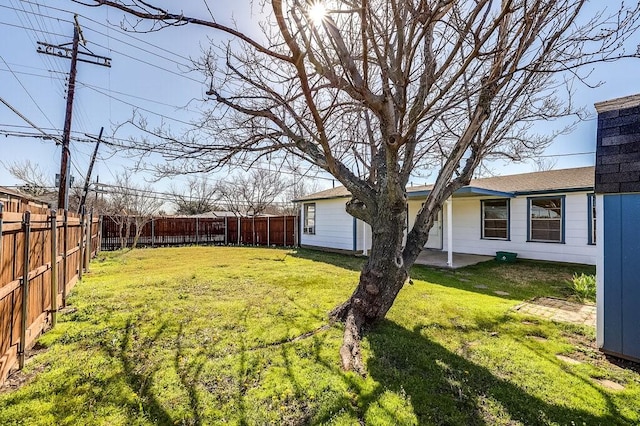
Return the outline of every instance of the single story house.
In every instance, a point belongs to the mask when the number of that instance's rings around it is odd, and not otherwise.
[[[594,166],[475,179],[454,193],[446,203],[431,231],[425,249],[448,251],[450,267],[453,252],[493,256],[499,251],[514,252],[520,258],[577,263],[595,265],[597,256],[596,243],[596,221],[594,189]],[[362,254],[366,254],[371,247],[371,231],[368,225],[346,213],[345,206],[351,195],[344,187],[337,187],[296,199],[301,206],[301,224],[300,245],[305,247]],[[432,187],[428,186],[408,187],[408,228],[412,227],[416,214]]]

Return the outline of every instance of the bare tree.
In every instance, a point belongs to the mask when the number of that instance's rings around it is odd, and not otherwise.
[[[131,222],[129,212],[133,197],[132,190],[127,186],[129,175],[126,171],[121,175],[116,176],[115,190],[108,192],[105,212],[118,228],[118,231],[121,249],[126,248],[128,239],[130,235]]]
[[[557,159],[550,158],[546,157],[540,157],[533,160],[537,171],[547,171],[555,169],[555,168],[557,164]]]
[[[301,178],[294,176],[292,180],[288,184],[287,188],[284,193],[283,206],[281,210],[284,215],[297,215],[299,210],[298,204],[291,202],[304,196],[318,191],[318,186],[316,181],[312,181],[306,178]]]
[[[372,226],[372,247],[353,295],[330,314],[345,323],[344,341],[340,352],[344,368],[363,371],[359,343],[363,326],[384,317],[402,288],[444,201],[470,181],[474,171],[487,156],[516,160],[534,156],[549,144],[554,135],[534,135],[530,126],[538,120],[581,115],[582,111],[571,102],[574,81],[584,78],[581,67],[597,62],[637,56],[635,51],[627,55],[621,48],[638,26],[639,5],[588,13],[586,0],[343,0],[327,0],[325,13],[309,13],[312,3],[299,0],[268,0],[261,3],[268,12],[263,23],[264,37],[252,37],[255,31],[227,27],[214,20],[194,18],[164,10],[149,0],[93,0],[94,4],[111,6],[139,18],[135,30],[152,31],[168,26],[195,25],[207,27],[232,41],[212,44],[206,57],[196,64],[210,79],[209,93],[215,105],[205,116],[199,131],[178,135],[166,128],[152,128],[132,119],[131,124],[160,138],[137,142],[138,146],[162,154],[175,169],[212,168],[234,161],[253,161],[263,155],[294,155],[330,173],[353,194],[346,211]],[[434,185],[404,239],[407,220],[406,186],[413,169],[439,168]]]
[[[265,169],[253,169],[245,174],[237,174],[229,179],[218,183],[218,191],[222,205],[228,210],[239,216],[263,214],[273,204],[277,197],[283,195],[286,187],[286,183],[280,174],[276,172],[269,171]]]
[[[32,163],[29,159],[22,162],[15,162],[3,165],[13,177],[23,182],[23,183],[19,188],[19,190],[27,194],[38,197],[45,196],[53,192],[53,182],[40,167],[38,164]]]
[[[163,203],[151,190],[151,187],[148,185],[142,188],[136,188],[133,193],[130,215],[135,226],[135,230],[134,239],[132,243],[132,249],[136,247],[145,225],[151,221],[155,212],[156,214]]]
[[[115,184],[106,187],[109,188],[108,195],[107,213],[114,222],[118,228],[121,249],[126,248],[128,240],[131,236],[132,228],[134,229],[134,238],[131,247],[132,249],[136,247],[142,232],[145,225],[151,221],[153,216],[162,205],[162,201],[158,199],[150,186],[148,185],[141,187],[135,184],[131,180],[131,173],[125,170],[123,173],[118,175]]]
[[[36,197],[52,205],[57,204],[57,197],[58,189],[52,176],[43,171],[38,163],[32,163],[29,159],[21,162],[14,162],[7,165],[3,164],[12,176],[24,183],[20,185],[19,190],[25,193]],[[83,193],[83,189],[74,179],[69,192],[69,211],[77,212]],[[101,211],[103,206],[95,196],[95,191],[89,190],[86,205],[87,211],[94,209],[96,212]]]
[[[200,177],[192,177],[188,179],[186,185],[180,188],[173,184],[171,186],[171,196],[172,202],[176,207],[176,214],[189,215],[195,215],[209,212],[215,209],[215,204],[217,197],[217,187],[208,180],[205,175]]]

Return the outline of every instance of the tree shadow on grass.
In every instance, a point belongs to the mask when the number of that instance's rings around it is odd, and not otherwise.
[[[116,348],[111,348],[107,350],[110,356],[119,360],[122,366],[124,375],[130,387],[141,398],[144,414],[157,424],[173,424],[173,420],[157,398],[152,389],[154,375],[160,369],[159,365],[149,358],[149,354],[153,346],[163,334],[167,327],[166,323],[161,324],[154,334],[141,340],[133,320],[129,319],[126,324],[123,337]],[[130,347],[135,344],[135,348]]]
[[[365,258],[352,255],[309,249],[297,248],[288,256],[296,258],[304,259],[316,262],[320,262],[330,264],[343,269],[354,271],[361,271]]]
[[[410,277],[438,285],[506,299],[521,300],[543,295],[563,298],[571,294],[567,281],[574,273],[594,274],[594,266],[587,265],[529,260],[520,260],[514,264],[501,263],[491,260],[474,265],[452,270],[416,264],[412,267]],[[366,258],[342,253],[335,253],[317,250],[299,248],[289,256],[303,259],[330,264],[343,269],[360,272]],[[514,282],[509,275],[514,275],[526,281],[519,283]],[[505,291],[510,294],[495,294],[495,290]],[[565,278],[558,278],[559,274]]]
[[[412,332],[388,320],[384,320],[366,335],[372,352],[367,365],[369,375],[381,385],[375,392],[362,398],[361,403],[363,411],[378,400],[385,390],[408,395],[419,424],[441,424],[482,425],[517,421],[526,425],[549,424],[631,424],[615,412],[600,416],[584,411],[550,403],[528,393],[522,388],[495,375],[487,369],[471,362],[423,336],[418,327]]]

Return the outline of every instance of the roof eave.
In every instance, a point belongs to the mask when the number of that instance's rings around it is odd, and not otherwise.
[[[585,187],[578,187],[559,189],[536,190],[534,191],[520,191],[514,192],[515,197],[516,196],[536,195],[549,194],[571,193],[578,192],[594,192],[594,186],[587,186]]]
[[[461,188],[454,192],[453,196],[457,198],[459,197],[472,196],[490,196],[512,198],[515,196],[513,193],[482,188],[476,187],[466,186]],[[428,196],[431,190],[422,190],[420,191],[415,191],[408,194],[409,199],[424,198]]]
[[[463,197],[466,196],[477,196],[475,195],[484,196],[491,196],[507,198],[512,198],[515,196],[513,192],[509,192],[493,190],[489,189],[470,186],[466,186],[461,188],[454,192],[453,196]]]
[[[304,198],[291,200],[291,202],[296,203],[312,202],[313,201],[327,200],[343,198],[348,198],[352,196],[350,195],[336,195],[332,196],[320,197],[308,198]]]

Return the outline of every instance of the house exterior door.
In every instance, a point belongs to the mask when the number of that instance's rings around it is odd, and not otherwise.
[[[424,247],[428,249],[437,249],[441,250],[443,246],[442,243],[442,210],[438,213],[437,218],[432,227],[429,233],[429,237],[427,242]]]

